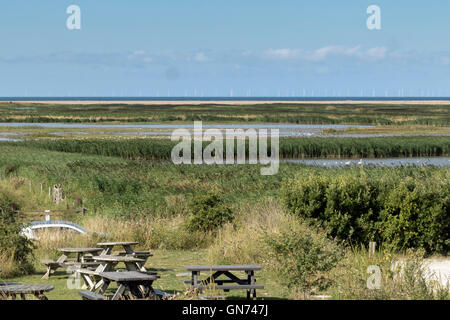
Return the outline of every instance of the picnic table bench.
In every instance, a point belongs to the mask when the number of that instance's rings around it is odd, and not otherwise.
[[[119,286],[110,300],[116,300],[127,298],[129,294],[132,298],[139,299],[144,299],[154,297],[156,296],[152,287],[153,282],[160,276],[147,274],[136,271],[124,271],[122,272],[102,272],[98,274],[102,279],[103,283],[98,293],[90,291],[80,291],[79,293],[84,300],[109,300],[104,294],[111,282],[116,282]]]
[[[71,265],[75,265],[77,267],[86,267],[90,265],[88,264],[95,265],[92,263],[92,259],[86,257],[91,257],[92,254],[95,254],[103,250],[102,248],[60,248],[57,250],[63,253],[56,261],[51,259],[45,259],[40,261],[47,266],[47,270],[42,279],[48,279],[52,273],[54,273],[59,267],[63,268]],[[68,255],[74,254],[75,252],[77,256],[73,259],[69,259]]]
[[[22,300],[25,300],[27,294],[31,294],[35,296],[38,300],[48,300],[44,292],[48,292],[54,289],[53,285],[29,284],[31,285],[23,284],[8,284],[0,286],[0,297],[4,296],[6,299],[10,297],[14,300],[16,300],[16,296],[19,295],[21,296]]]
[[[190,284],[190,289],[198,289],[201,291],[206,288],[213,289],[220,289],[226,291],[240,289],[247,291],[247,299],[256,299],[256,289],[264,289],[264,285],[257,285],[254,273],[262,268],[257,265],[211,265],[213,266],[204,265],[200,266],[186,266],[186,269],[191,272],[191,280],[186,280],[185,283]],[[200,280],[199,276],[201,272],[208,272],[211,274],[204,280]],[[246,278],[240,278],[232,272],[242,271],[246,273]],[[219,276],[225,276],[227,279],[220,279]]]

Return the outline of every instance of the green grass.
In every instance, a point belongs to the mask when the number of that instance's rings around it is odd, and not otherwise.
[[[280,138],[279,155],[281,159],[312,158],[375,158],[398,157],[419,157],[446,156],[450,155],[450,136],[424,136],[404,137],[395,137],[347,138]],[[90,155],[113,156],[138,160],[159,160],[170,161],[172,148],[179,142],[173,142],[168,139],[68,139],[46,140],[29,140],[21,142],[4,142],[0,145],[11,146],[24,146],[38,149]],[[248,140],[245,147],[248,155]],[[209,143],[205,142],[202,146],[206,147]],[[225,142],[223,154],[226,154]],[[235,147],[235,154],[238,147]],[[194,148],[191,148],[193,154]]]
[[[155,271],[159,274],[161,278],[154,282],[153,287],[166,292],[183,294],[187,291],[188,287],[183,281],[190,280],[190,276],[177,276],[177,274],[184,273],[188,273],[184,266],[191,265],[198,265],[202,264],[209,265],[207,250],[152,250],[153,257],[150,257],[146,264],[146,268],[150,271]],[[49,299],[54,300],[81,300],[78,293],[82,289],[68,289],[67,284],[70,274],[66,273],[64,269],[60,269],[47,280],[41,279],[45,271],[45,266],[37,262],[37,268],[36,273],[32,275],[5,279],[1,280],[11,283],[32,284],[49,284],[54,286],[54,290],[46,294]],[[260,298],[268,299],[277,298],[275,299],[287,298],[281,286],[269,278],[267,272],[263,270],[256,273],[257,281],[265,285],[265,290],[259,290],[257,293]],[[224,296],[228,299],[243,299],[247,296],[245,290],[234,290],[228,293],[217,292],[219,296]],[[117,287],[112,284],[108,289],[107,294],[113,294]],[[124,265],[119,264],[118,268],[124,268]],[[206,278],[209,274],[205,273],[202,277]]]
[[[200,105],[151,105],[115,104],[69,105],[21,103],[0,103],[0,122],[7,122],[113,122],[182,122],[200,120],[207,122],[268,122],[322,124],[362,124],[411,125],[411,124],[448,126],[450,119],[450,105],[410,105],[406,103],[402,105],[352,104],[295,104],[277,103],[238,105],[218,105],[205,103]]]
[[[83,198],[83,204],[91,214],[101,213],[128,216],[140,215],[151,216],[171,216],[178,210],[185,211],[185,206],[195,195],[212,190],[219,191],[224,197],[225,201],[233,207],[243,200],[258,202],[260,198],[270,196],[277,197],[283,180],[305,170],[304,166],[293,164],[281,164],[278,174],[270,176],[261,176],[260,165],[210,165],[206,166],[159,164],[143,161],[136,161],[113,157],[51,151],[29,147],[0,144],[0,170],[3,180],[3,185],[18,195],[17,202],[25,209],[55,208],[48,196],[48,187],[61,183],[67,200],[62,206],[71,206],[76,197]],[[389,175],[390,172],[405,172],[423,169],[395,168],[364,168],[371,174]],[[335,169],[313,168],[312,171],[332,175],[345,170],[358,172],[360,168]],[[27,181],[21,181],[19,177],[31,180],[31,191]],[[427,168],[430,172],[434,170],[448,170],[448,168],[439,169]],[[170,197],[180,197],[175,202]],[[44,191],[39,190],[42,182]],[[20,194],[16,189],[22,190]]]

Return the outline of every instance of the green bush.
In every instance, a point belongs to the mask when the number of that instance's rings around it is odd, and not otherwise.
[[[380,217],[382,222],[382,238],[394,248],[423,248],[428,252],[433,251],[444,252],[450,248],[450,184],[442,185],[437,182],[433,183],[420,183],[411,178],[407,178],[394,187],[388,195],[384,204],[384,207]]]
[[[195,231],[202,231],[207,232],[216,230],[226,223],[233,220],[232,210],[225,204],[222,198],[218,193],[212,192],[195,196],[190,205],[192,216],[188,223],[188,230]]]
[[[337,246],[335,242],[327,238],[326,234],[322,232],[317,232],[308,227],[300,223],[297,227],[293,226],[276,234],[267,235],[266,242],[270,249],[269,254],[271,263],[271,269],[280,282],[288,288],[296,293],[308,294],[313,290],[325,290],[331,283],[326,274],[326,272],[332,269],[343,256],[343,251]]]
[[[4,175],[7,177],[11,175],[17,171],[19,167],[17,164],[11,163],[6,163],[3,170],[4,171]]]
[[[1,194],[0,197],[0,252],[1,264],[10,265],[4,273],[9,274],[27,274],[34,270],[32,262],[34,245],[30,240],[21,235],[21,231],[24,225],[17,221],[15,213],[12,208],[17,206],[14,203],[8,196]]]
[[[429,253],[435,252],[446,253],[450,247],[450,171],[433,168],[407,168],[385,169],[356,169],[344,171],[333,170],[325,177],[317,171],[309,169],[284,183],[282,190],[283,201],[290,212],[304,218],[310,218],[317,224],[324,227],[329,235],[344,240],[349,243],[366,245],[370,241],[382,242],[396,250],[411,248],[423,248]]]

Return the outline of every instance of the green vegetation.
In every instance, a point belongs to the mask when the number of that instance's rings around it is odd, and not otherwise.
[[[217,105],[205,103],[200,105],[177,105],[101,104],[81,105],[33,103],[0,103],[0,122],[93,122],[97,123],[106,122],[189,122],[200,120],[207,122],[265,122],[319,124],[372,124],[395,125],[429,125],[448,126],[450,119],[450,105],[410,105],[406,103],[402,105],[352,104],[334,104],[282,103],[252,104],[250,101],[248,105]]]
[[[334,279],[333,284],[333,288],[329,291],[332,295],[334,299],[383,300],[446,300],[450,299],[450,286],[439,284],[436,280],[437,274],[430,275],[430,271],[426,269],[427,262],[424,258],[424,252],[420,250],[408,250],[401,254],[396,253],[386,248],[381,247],[374,256],[369,257],[366,250],[359,248],[354,248],[347,251],[345,257],[338,263],[337,267],[328,274],[330,278]],[[368,270],[372,270],[373,266],[379,267],[381,279],[379,290],[372,290],[367,288]]]
[[[418,157],[446,156],[450,155],[450,137],[434,136],[422,137],[387,137],[365,138],[280,138],[280,158],[288,159],[303,158],[375,158],[398,157]],[[171,149],[178,143],[165,139],[89,139],[77,140],[60,139],[56,140],[32,140],[21,142],[3,142],[2,145],[21,146],[47,150],[91,155],[114,156],[137,160],[171,160]],[[248,156],[248,140],[246,146],[246,153]],[[224,143],[224,154],[226,154],[226,144]],[[204,147],[208,145],[205,141]],[[237,147],[234,148],[236,154]],[[270,146],[270,139],[268,145]]]
[[[193,199],[190,208],[192,213],[192,217],[189,221],[187,226],[190,231],[202,231],[204,232],[215,231],[220,228],[226,223],[231,222],[233,219],[232,209],[225,204],[220,194],[216,192],[210,192],[203,195],[199,195]]]
[[[449,290],[425,279],[423,254],[447,253],[449,248],[450,168],[416,167],[384,168],[365,167],[329,169],[282,163],[276,176],[261,176],[260,165],[173,165],[167,162],[174,143],[167,139],[48,139],[49,135],[36,132],[38,140],[0,143],[0,208],[8,210],[19,208],[24,211],[48,209],[87,208],[88,214],[68,218],[95,232],[86,236],[42,234],[34,249],[35,261],[26,249],[16,257],[26,257],[22,269],[8,268],[17,252],[0,255],[1,278],[33,271],[29,267],[33,262],[37,274],[7,279],[19,283],[42,283],[43,266],[37,261],[46,258],[54,258],[58,247],[93,246],[100,240],[139,241],[141,249],[153,249],[147,266],[162,276],[155,283],[155,288],[178,293],[182,299],[187,288],[176,274],[185,271],[184,266],[195,264],[233,264],[258,263],[264,268],[256,277],[266,287],[258,295],[266,298],[309,298],[315,294],[326,294],[336,299],[449,299]],[[52,121],[79,122],[131,121],[149,122],[202,120],[207,121],[227,121],[325,123],[383,123],[387,126],[410,128],[417,122],[431,128],[449,123],[449,106],[420,107],[416,106],[292,105],[224,106],[125,106],[121,105],[73,106],[33,105],[33,110],[13,109],[28,105],[0,104],[0,118],[4,121]],[[338,157],[401,157],[450,155],[450,137],[391,137],[387,138],[280,138],[280,157],[285,158]],[[66,288],[67,274],[62,271],[49,279],[56,289],[48,295],[52,299],[79,299],[77,291]],[[367,266],[381,266],[382,290],[370,290],[366,288]],[[63,187],[64,201],[57,206],[48,195],[48,188],[58,183]],[[370,241],[377,241],[380,250],[370,259],[364,246]],[[10,215],[5,215],[6,223],[17,232],[20,223]],[[243,297],[246,293],[233,292],[223,294],[228,298]],[[18,247],[31,248],[24,241],[21,237]],[[406,248],[424,249],[416,253]]]
[[[91,214],[130,217],[151,217],[172,218],[178,216],[187,217],[192,210],[189,204],[198,200],[197,213],[211,210],[199,207],[210,206],[208,197],[202,203],[204,195],[212,191],[221,193],[221,200],[216,202],[220,219],[228,217],[228,207],[234,212],[242,202],[258,203],[262,198],[283,196],[289,210],[299,216],[313,219],[322,222],[330,235],[350,242],[365,243],[372,240],[391,243],[396,249],[423,248],[430,252],[445,252],[449,247],[449,215],[450,168],[416,168],[412,167],[394,168],[356,168],[336,169],[314,168],[291,164],[281,164],[278,175],[260,176],[260,165],[246,165],[206,166],[157,164],[123,159],[115,157],[92,156],[75,153],[64,153],[10,145],[1,147],[0,160],[1,171],[14,169],[8,178],[3,175],[3,187],[16,195],[17,203],[25,210],[33,210],[53,206],[46,192],[49,186],[56,184],[62,185],[66,200],[60,207],[72,206],[81,201]]]
[[[409,248],[421,248],[429,252],[447,253],[450,248],[450,169],[436,170],[429,170],[414,168],[405,168],[397,170],[375,169],[371,170],[359,169],[336,171],[331,174],[325,174],[316,170],[305,169],[294,178],[288,180],[283,186],[283,200],[289,211],[300,217],[310,219],[324,227],[329,235],[356,244],[367,244],[370,240],[385,244],[396,250],[403,250]]]
[[[5,193],[1,192],[0,195],[0,268],[4,274],[9,275],[26,274],[33,271],[33,265],[32,261],[33,257],[33,251],[34,247],[32,242],[21,235],[23,224],[19,221],[17,219],[15,211],[18,209],[17,205]]]
[[[284,285],[296,294],[300,294],[309,295],[312,290],[323,291],[327,289],[331,285],[331,281],[327,278],[326,273],[333,269],[342,257],[342,250],[336,243],[326,237],[325,233],[321,233],[313,230],[301,224],[295,224],[279,234],[266,235],[266,240],[268,247],[269,259],[272,261],[271,268],[277,279]]]

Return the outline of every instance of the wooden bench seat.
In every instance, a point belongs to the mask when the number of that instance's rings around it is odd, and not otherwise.
[[[67,271],[73,272],[77,272],[77,270],[79,270],[84,269],[93,271],[101,264],[97,262],[79,262],[72,265],[70,265],[67,267]]]
[[[83,300],[98,300],[96,301],[103,300],[107,300],[107,297],[103,295],[90,291],[80,291],[79,293],[81,296]]]
[[[94,270],[87,268],[79,268],[74,271],[81,274],[92,275],[97,275],[100,273],[95,270]]]
[[[197,289],[201,291],[209,289],[216,290],[223,290],[227,292],[231,290],[247,290],[247,299],[251,298],[256,299],[256,289],[264,289],[264,285],[257,285],[254,273],[262,268],[260,266],[253,264],[248,264],[246,265],[210,265],[190,266],[186,266],[186,270],[191,271],[191,280],[183,281],[187,284],[189,284],[191,289]],[[210,275],[204,280],[199,279],[201,272],[206,272]],[[237,272],[245,272],[247,278],[243,279],[236,274],[235,274]],[[221,278],[223,275],[227,279]]]
[[[264,285],[220,285],[216,284],[214,285],[205,285],[207,286],[201,285],[195,285],[191,287],[194,288],[203,289],[208,288],[222,290],[248,290],[255,289],[253,290],[260,289],[264,289]]]
[[[246,271],[250,270],[257,271],[263,269],[258,265],[251,264],[249,265],[212,265],[190,266],[186,266],[185,268],[189,271],[242,271]]]
[[[59,267],[63,267],[63,266],[62,262],[57,261],[49,259],[40,260],[42,261],[40,262],[47,266],[47,270],[42,279],[48,279],[50,275],[51,274],[55,272]]]
[[[16,297],[19,294],[24,301],[25,299],[25,295],[29,294],[34,295],[37,299],[42,300],[47,300],[45,293],[53,290],[54,286],[50,285],[34,284],[11,284],[9,285],[5,285],[0,287],[0,295],[6,296],[6,298],[11,297],[14,301]]]
[[[138,257],[149,257],[154,255],[147,251],[143,251],[141,252],[134,252],[133,254],[129,254],[125,252],[119,252],[118,256],[119,255],[121,256],[124,255],[132,255]]]

